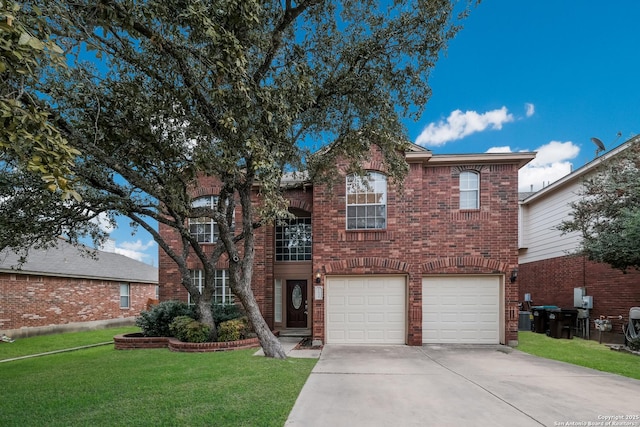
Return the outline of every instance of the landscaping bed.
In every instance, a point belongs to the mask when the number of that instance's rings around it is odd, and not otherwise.
[[[194,343],[184,342],[172,337],[147,337],[140,333],[130,333],[117,335],[113,337],[114,343],[114,349],[119,350],[145,349],[162,348],[167,348],[171,351],[182,352],[211,352],[261,347],[258,338],[254,337],[240,340],[220,342],[214,342]]]

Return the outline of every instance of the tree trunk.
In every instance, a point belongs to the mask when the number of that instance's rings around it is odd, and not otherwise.
[[[211,328],[209,335],[209,340],[213,342],[217,341],[217,330],[215,322],[214,322],[212,306],[212,301],[206,301],[206,299],[202,297],[198,299],[197,305],[196,305],[200,322],[207,325]]]
[[[235,296],[239,297],[245,309],[250,322],[259,339],[262,348],[266,357],[271,357],[279,359],[286,359],[286,354],[279,340],[272,332],[264,319],[252,292],[241,292]]]

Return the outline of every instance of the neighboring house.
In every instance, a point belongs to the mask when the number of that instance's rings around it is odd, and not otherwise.
[[[632,140],[630,140],[539,191],[524,198],[520,203],[519,277],[520,289],[519,299],[524,300],[525,294],[529,294],[534,305],[553,305],[570,309],[574,309],[574,288],[582,288],[585,295],[593,297],[593,308],[589,313],[591,320],[590,324],[591,336],[596,336],[593,320],[603,316],[612,316],[613,331],[622,334],[622,324],[628,321],[629,307],[640,306],[640,272],[630,269],[626,274],[605,264],[592,262],[582,256],[575,256],[581,242],[581,235],[577,233],[562,234],[557,228],[561,222],[570,218],[572,202],[579,200],[582,184],[586,178],[594,174],[600,164],[616,156],[627,148]],[[623,315],[622,321],[616,318]]]
[[[501,153],[438,155],[415,145],[405,154],[410,171],[400,189],[388,181],[378,148],[374,146],[369,160],[362,165],[369,175],[367,181],[345,173],[346,162],[338,164],[339,183],[331,187],[289,177],[286,193],[294,218],[285,225],[257,228],[253,289],[263,315],[271,327],[284,333],[295,331],[305,333],[324,343],[379,343],[421,345],[425,343],[517,343],[518,303],[518,284],[510,279],[518,264],[518,170],[535,157],[535,153]],[[177,268],[170,258],[160,253],[160,300],[189,298],[182,286]],[[200,181],[193,203],[214,203],[221,186],[211,177]],[[216,299],[220,302],[232,302],[225,262],[220,262],[216,283]],[[216,240],[214,222],[197,220],[190,223],[191,231],[203,242]],[[202,285],[201,267],[195,258],[188,262],[194,282]],[[160,224],[160,231],[177,248],[180,241],[174,232]]]
[[[57,247],[44,250],[31,248],[25,262],[19,267],[19,255],[7,250],[0,252],[0,332],[12,337],[34,335],[51,331],[67,330],[113,323],[131,322],[146,306],[148,300],[157,298],[158,272],[157,268],[116,253],[97,251],[97,258],[88,257],[61,238]]]

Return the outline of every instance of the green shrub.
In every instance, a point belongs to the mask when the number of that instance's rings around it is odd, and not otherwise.
[[[142,333],[146,336],[161,337],[172,336],[170,326],[174,319],[179,316],[193,316],[192,309],[186,303],[179,301],[165,301],[153,306],[150,310],[141,312],[139,317],[136,320],[136,325],[142,329]]]
[[[187,316],[177,316],[169,326],[171,332],[171,336],[172,336],[182,341],[186,341],[186,326],[190,323],[196,320],[191,317]]]
[[[244,316],[244,313],[241,307],[235,304],[223,304],[215,303],[212,304],[213,318],[215,324],[218,325],[229,320],[237,319]]]
[[[628,346],[631,350],[636,351],[640,351],[640,338],[635,338],[628,341]]]
[[[219,324],[218,329],[218,341],[233,341],[242,339],[246,338],[249,331],[248,323],[248,319],[244,317],[234,319],[225,321]]]
[[[188,316],[179,316],[174,319],[170,326],[170,329],[174,337],[184,342],[191,342],[195,343],[208,341],[211,329],[209,326],[195,320]]]

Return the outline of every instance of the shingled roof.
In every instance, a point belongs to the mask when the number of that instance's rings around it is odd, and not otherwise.
[[[19,274],[33,274],[45,276],[54,276],[117,281],[143,283],[158,283],[158,268],[119,254],[101,251],[96,251],[96,257],[89,257],[80,250],[61,238],[56,248],[44,249],[30,249],[25,263],[19,266],[19,254],[6,249],[0,252],[0,272]]]

